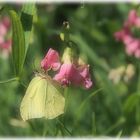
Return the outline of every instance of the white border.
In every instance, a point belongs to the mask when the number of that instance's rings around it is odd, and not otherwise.
[[[22,137],[13,138],[15,137],[10,137],[8,138],[0,138],[0,140],[20,140],[18,139],[23,140],[140,140],[140,138],[116,138],[118,137],[114,138],[112,137],[108,137],[96,138],[98,137],[94,138],[82,137],[78,138],[80,137],[76,138],[72,138],[68,137],[59,138],[55,137],[57,138],[47,138],[49,137],[45,138],[43,138],[39,137],[41,138],[37,137],[39,138],[33,137],[35,138],[28,137],[24,137],[26,138]]]
[[[0,3],[26,3],[27,1],[27,3],[31,2],[42,3],[123,3],[127,2],[132,3],[140,3],[140,0],[0,0]]]
[[[48,4],[51,3],[127,3],[125,2],[130,3],[139,3],[140,5],[140,0],[0,0],[0,4],[3,3],[30,3],[32,2]],[[27,137],[18,137],[14,138],[16,137],[2,138],[1,136],[0,140],[20,140],[18,139],[25,140],[23,139],[28,140],[54,140],[58,139],[56,140],[140,140],[140,138],[125,137],[123,138],[112,137],[106,136],[103,137],[101,136],[97,137],[76,137],[78,138],[71,137],[57,138],[59,137],[53,138],[48,138],[50,137],[45,138],[37,137],[39,138]]]

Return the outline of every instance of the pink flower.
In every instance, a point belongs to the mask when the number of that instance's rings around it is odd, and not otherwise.
[[[7,29],[3,23],[1,21],[0,23],[0,36],[2,36],[6,35],[7,31]]]
[[[82,77],[79,73],[75,66],[75,65],[69,63],[66,63],[62,64],[62,65],[58,74],[55,75],[54,80],[59,81],[62,85],[66,85],[67,86],[72,83],[77,85],[81,81]]]
[[[4,26],[8,29],[10,28],[11,24],[9,17],[5,16],[4,18],[3,16],[2,22]]]
[[[0,22],[0,36],[5,36],[9,30],[10,26],[10,19],[7,17],[3,17]]]
[[[134,39],[131,34],[126,35],[123,39],[122,42],[126,45],[130,44]]]
[[[129,13],[128,18],[125,22],[123,27],[124,28],[114,34],[115,38],[118,40],[123,42],[125,46],[126,53],[129,55],[132,55],[138,58],[140,57],[140,39],[133,37],[132,33],[131,32],[131,28],[134,27],[140,27],[140,16],[139,18],[136,12],[136,10],[131,10]]]
[[[137,13],[138,12],[134,9],[130,11],[128,15],[128,19],[125,21],[125,25],[129,26],[133,26],[140,27],[140,17],[138,17]]]
[[[135,26],[139,28],[140,28],[140,18],[137,18],[135,22]]]
[[[63,86],[68,86],[72,84],[73,85],[78,86],[82,86],[87,89],[91,88],[92,84],[92,83],[89,72],[89,65],[84,64],[86,63],[81,63],[76,60],[75,60],[72,49],[68,47],[64,50],[64,52],[62,58],[62,60],[61,58],[63,64],[61,65],[59,60],[59,56],[58,52],[54,50],[51,47],[45,57],[41,62],[41,67],[45,70],[51,70],[49,69],[58,70],[60,68],[59,72],[55,74],[56,75],[52,78],[61,84]]]
[[[69,86],[67,85],[72,84],[78,86],[80,86],[78,85],[82,86],[87,89],[91,88],[92,84],[92,83],[89,73],[89,66],[85,65],[86,66],[75,67],[77,66],[71,63],[64,63],[61,67],[59,73],[54,76],[54,80],[58,81],[59,82],[63,85]]]
[[[140,46],[140,40],[136,39],[132,39],[134,40],[130,43],[126,45],[126,49],[128,53],[129,55],[130,53],[130,55],[135,53]]]
[[[137,19],[138,18],[137,13],[135,9],[134,9],[129,12],[127,21],[124,23],[130,26],[134,26]]]
[[[47,70],[51,69],[55,71],[59,69],[60,65],[59,56],[58,52],[54,50],[51,48],[50,48],[45,57],[41,62],[41,66],[44,70],[48,71]]]
[[[136,58],[140,58],[140,48],[138,49],[137,50],[134,55],[135,55]]]
[[[78,68],[79,70],[81,76],[82,74],[83,80],[84,78],[83,85],[84,87],[88,89],[93,85],[93,84],[90,77],[89,70],[89,65],[83,65]]]
[[[1,56],[6,56],[6,59],[8,57],[10,52],[11,52],[11,38],[8,36],[10,32],[10,19],[7,17],[3,17],[0,22],[0,50]]]
[[[4,41],[4,37],[2,36],[0,36],[0,46]]]
[[[126,38],[129,37],[130,33],[130,31],[128,27],[124,27],[124,28],[117,32],[116,31],[114,35],[116,39],[116,40],[121,41],[122,41]]]
[[[12,40],[10,39],[8,40],[7,40],[1,44],[1,47],[6,50],[10,50],[11,48]]]

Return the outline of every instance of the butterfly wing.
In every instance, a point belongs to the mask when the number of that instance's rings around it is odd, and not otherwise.
[[[65,99],[62,94],[63,89],[59,86],[56,83],[55,85],[55,81],[46,80],[48,81],[47,93],[46,102],[45,116],[47,119],[51,119],[55,118],[61,114],[65,113],[64,112],[65,103]]]
[[[50,78],[44,78],[40,76],[35,76],[37,77],[33,78],[28,87],[24,97],[21,103],[20,109],[21,115],[21,116],[23,119],[24,120],[28,120],[28,119],[45,117],[47,119],[52,119],[64,113],[65,100],[62,94],[63,92],[63,90],[60,85],[59,85],[49,77]]]
[[[47,87],[48,85],[46,79],[41,78],[43,77],[37,76],[34,78],[33,78],[28,87],[25,95],[21,103],[20,110],[21,114],[21,118],[22,116],[23,120],[26,120],[34,118],[40,118],[45,116],[45,107],[46,97]]]

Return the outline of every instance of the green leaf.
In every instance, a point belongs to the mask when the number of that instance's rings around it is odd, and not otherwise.
[[[81,114],[83,110],[82,110],[86,104],[86,102],[87,104],[89,100],[94,96],[99,93],[102,89],[103,88],[101,88],[97,90],[92,93],[88,96],[87,97],[79,106],[79,107],[76,113],[76,117],[74,121],[74,125],[76,125],[77,121],[80,119],[81,115]]]
[[[120,126],[126,122],[126,120],[123,116],[119,118],[116,123],[115,123],[104,132],[103,131],[103,135],[107,135],[112,131],[116,129],[116,128]]]
[[[12,21],[12,53],[14,66],[16,75],[18,76],[20,75],[22,71],[25,58],[25,41],[24,34],[21,22],[20,23],[20,19],[16,12],[13,10],[9,10],[9,14]]]
[[[81,106],[80,104],[77,112],[78,115],[82,115],[80,114],[83,108],[88,101],[94,96],[102,90],[102,88],[99,89],[89,95],[81,104]]]
[[[35,4],[34,3],[30,3],[28,4],[24,4],[22,8],[21,17],[21,22],[23,27],[25,38],[25,49],[26,47],[25,51],[25,55],[27,53],[28,47],[30,42],[32,30],[33,20],[35,16],[36,12]]]
[[[135,108],[133,107],[137,107],[135,106],[137,105],[140,98],[139,94],[135,93],[137,94],[134,93],[128,97],[125,102],[123,108],[124,112],[128,113],[133,112],[131,111]]]
[[[122,113],[122,104],[120,96],[118,96],[118,90],[108,78],[108,73],[104,72],[102,69],[98,68],[97,67],[95,72],[94,70],[94,72],[96,79],[101,87],[104,89],[104,94],[103,94],[105,99],[104,100],[105,102],[104,103],[108,109],[112,112],[113,116],[116,117]],[[115,109],[115,110],[113,109],[114,107]],[[110,105],[111,103],[111,107]]]

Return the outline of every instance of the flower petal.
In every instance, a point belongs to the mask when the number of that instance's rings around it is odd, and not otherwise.
[[[44,70],[48,70],[51,69],[55,71],[59,69],[60,65],[59,56],[58,52],[54,50],[51,48],[50,48],[48,52],[44,58],[41,62],[41,66]]]

